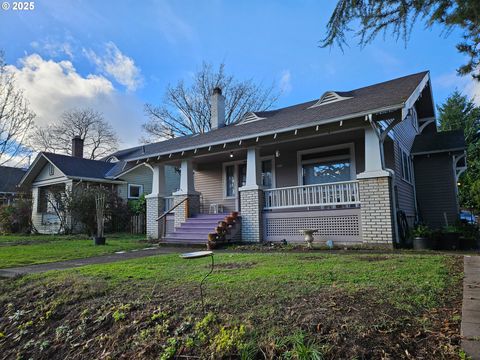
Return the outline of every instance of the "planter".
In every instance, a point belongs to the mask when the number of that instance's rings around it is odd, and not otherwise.
[[[106,238],[104,237],[99,237],[95,236],[94,239],[94,244],[97,245],[105,245],[106,243]]]
[[[235,220],[238,216],[238,212],[234,211],[235,212],[231,212],[230,214],[231,218],[232,216]]]
[[[227,224],[228,225],[233,224],[235,220],[234,217],[230,216],[226,216],[228,217],[225,217],[225,221]]]
[[[455,250],[459,249],[460,245],[460,235],[462,234],[455,232],[446,232],[448,233],[443,233],[439,242],[438,247],[441,250]]]
[[[207,243],[207,248],[208,250],[212,250],[216,248],[217,248],[218,243],[216,242],[218,241],[213,241],[209,240]]]
[[[227,224],[226,222],[222,220],[223,221],[219,221],[217,225],[219,227],[221,227],[226,228]]]
[[[209,233],[208,236],[208,241],[216,241],[218,235],[215,233]]]
[[[413,249],[416,250],[429,250],[433,248],[433,247],[432,241],[428,238],[424,237],[415,237],[413,240]]]

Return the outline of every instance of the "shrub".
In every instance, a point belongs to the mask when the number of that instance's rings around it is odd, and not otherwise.
[[[31,201],[28,199],[19,199],[12,204],[0,207],[0,231],[8,233],[28,233],[32,230],[31,221]]]
[[[415,227],[412,232],[412,236],[415,238],[426,238],[430,237],[432,232],[431,231],[429,227],[425,225],[419,225]]]

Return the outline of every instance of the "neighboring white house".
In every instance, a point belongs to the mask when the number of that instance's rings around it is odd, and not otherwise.
[[[36,230],[40,233],[58,233],[60,225],[60,221],[51,201],[47,201],[49,194],[56,190],[63,190],[81,185],[86,186],[97,184],[112,188],[122,198],[126,201],[139,199],[142,194],[149,195],[152,190],[153,168],[145,163],[137,164],[126,161],[128,157],[128,151],[117,152],[101,160],[91,160],[83,158],[83,141],[77,137],[72,141],[72,156],[43,152],[39,153],[35,160],[23,177],[20,184],[25,187],[31,187],[33,204],[32,211],[32,222]],[[168,186],[167,190],[170,194],[179,188],[179,174],[174,167],[168,167],[165,173],[165,182]]]

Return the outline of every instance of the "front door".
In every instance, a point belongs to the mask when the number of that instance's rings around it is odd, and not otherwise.
[[[237,182],[238,186],[237,189],[236,210],[240,212],[241,210],[240,191],[239,193],[238,189],[246,185],[246,171],[247,167],[246,163],[240,163],[242,164],[238,164],[237,173]]]

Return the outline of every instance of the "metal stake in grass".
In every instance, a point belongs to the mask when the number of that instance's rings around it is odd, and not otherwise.
[[[200,251],[196,252],[186,253],[180,255],[181,258],[186,259],[194,259],[206,257],[210,256],[211,258],[211,268],[209,272],[205,275],[200,284],[200,290],[201,300],[203,312],[205,315],[205,309],[203,291],[203,286],[204,282],[211,273],[213,272],[214,268],[214,255],[212,251]]]

